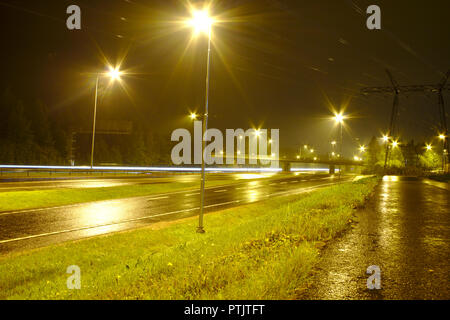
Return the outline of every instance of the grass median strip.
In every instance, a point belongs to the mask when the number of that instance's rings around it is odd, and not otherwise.
[[[64,188],[44,190],[20,191],[14,191],[0,192],[0,212],[24,210],[29,209],[50,207],[67,205],[93,201],[116,199],[149,195],[193,189],[200,186],[200,182],[182,182],[160,183],[151,184],[92,188]],[[207,182],[207,187],[211,187],[230,184],[240,182],[239,180],[211,180]]]
[[[376,177],[329,187],[305,194],[277,198],[205,215],[206,234],[195,234],[196,219],[188,219],[175,222],[160,228],[152,227],[69,243],[11,256],[0,258],[0,299],[293,299],[303,289],[313,266],[318,260],[318,248],[347,227],[356,207],[362,205],[377,183]],[[78,290],[68,290],[66,284],[67,279],[66,268],[72,265],[80,266],[82,288]]]

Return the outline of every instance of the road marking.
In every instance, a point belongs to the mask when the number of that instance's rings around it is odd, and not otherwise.
[[[216,193],[220,193],[228,191],[225,189],[221,189],[223,190],[219,190],[213,191]]]
[[[296,181],[292,181],[289,183],[298,183],[298,180],[294,180]]]
[[[273,186],[279,184],[277,183],[273,183],[269,184],[269,186]]]
[[[121,224],[139,221],[153,218],[158,217],[171,215],[179,213],[194,211],[201,209],[198,207],[193,208],[174,211],[166,213],[159,214],[130,219],[122,220],[117,222],[113,222],[105,224],[90,226],[77,228],[45,233],[15,238],[14,239],[0,240],[0,244],[14,242],[18,241],[31,239],[48,236],[61,234],[66,233],[86,230],[91,229],[104,227]],[[217,204],[209,205],[205,206],[204,208],[209,208],[223,206],[227,205],[241,202],[241,200],[231,201]]]
[[[187,197],[201,194],[199,193],[192,193],[190,194],[186,194],[185,196]]]
[[[284,184],[286,184],[288,183],[284,181],[284,182],[279,183],[282,185]]]
[[[168,199],[170,197],[166,196],[162,196],[164,197],[157,197],[148,199],[149,201],[154,200]]]

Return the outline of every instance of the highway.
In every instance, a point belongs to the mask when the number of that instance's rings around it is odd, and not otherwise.
[[[94,236],[148,226],[157,222],[174,220],[193,216],[199,214],[199,190],[189,190],[132,198],[101,201],[51,208],[44,208],[0,213],[0,254],[11,253]],[[205,203],[205,213],[268,199],[272,197],[277,197],[305,192],[333,184],[338,183],[337,177],[327,175],[311,174],[275,174],[271,178],[246,180],[228,185],[207,188]],[[107,181],[121,183],[133,183],[124,179],[108,179]],[[342,176],[341,182],[351,180],[354,176]],[[98,183],[103,183],[104,179],[94,180]],[[146,181],[132,180],[137,184]],[[59,183],[74,183],[65,181]],[[18,188],[20,183],[15,183]]]

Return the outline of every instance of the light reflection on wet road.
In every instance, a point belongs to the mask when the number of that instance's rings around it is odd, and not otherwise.
[[[149,225],[156,222],[173,220],[188,217],[198,214],[199,196],[198,191],[189,190],[135,198],[102,201],[40,210],[27,210],[16,212],[6,212],[0,213],[0,254],[39,247],[68,240],[72,240]],[[245,181],[246,176],[240,177],[243,181],[236,184],[220,186],[209,188],[206,194],[206,212],[222,209],[266,199],[270,197],[302,192],[316,188],[336,183],[338,179],[324,175],[304,175],[300,181],[298,174],[279,175],[270,179],[252,180]],[[349,176],[343,179],[348,180],[353,177]]]
[[[322,253],[322,259],[317,268],[312,287],[299,296],[300,299],[450,299],[450,191],[427,184],[415,178],[386,177],[377,188],[374,199],[357,214],[358,224],[341,238],[330,243]],[[378,265],[381,269],[381,290],[368,290],[366,269],[371,265]]]

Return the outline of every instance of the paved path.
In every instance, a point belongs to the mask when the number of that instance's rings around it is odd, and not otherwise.
[[[450,299],[450,192],[446,189],[427,184],[415,178],[385,177],[379,185],[373,198],[364,209],[357,213],[357,223],[339,239],[330,243],[322,252],[322,259],[317,268],[311,287],[302,294],[298,299]],[[367,290],[367,266],[376,265],[381,268],[381,290]]]

